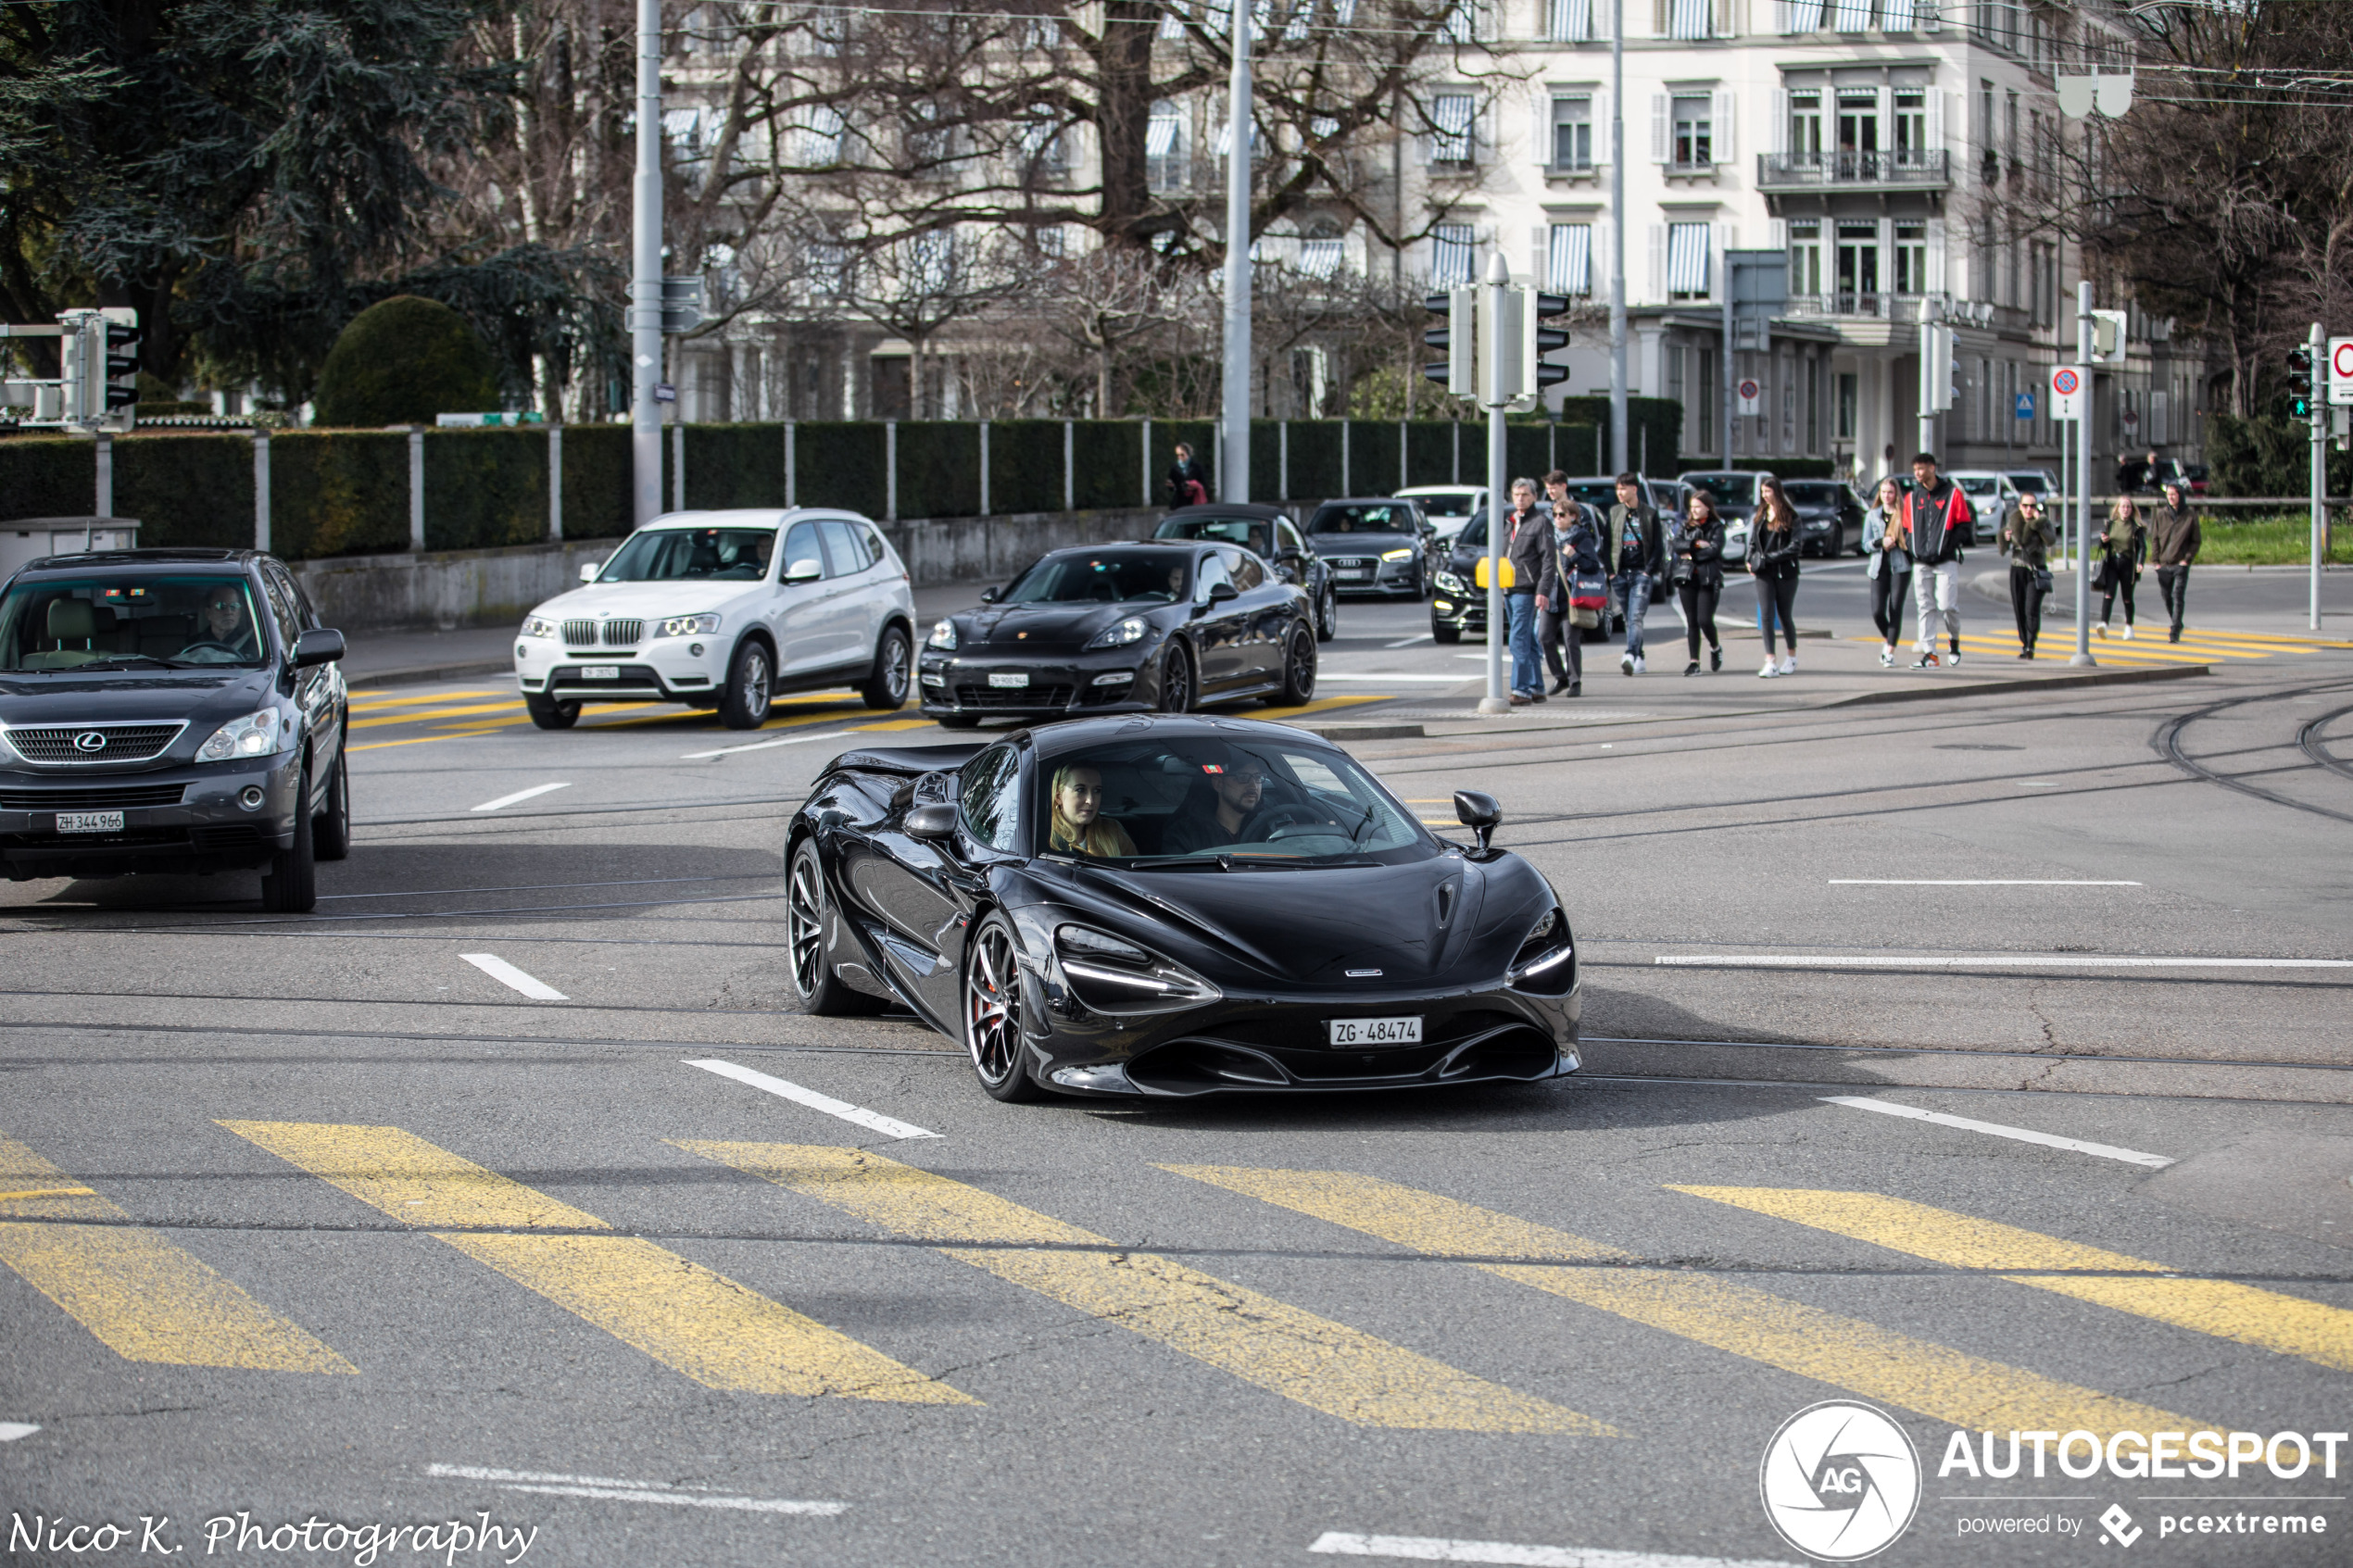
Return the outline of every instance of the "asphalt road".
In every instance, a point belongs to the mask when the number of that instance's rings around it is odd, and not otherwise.
[[[780,822],[827,759],[852,743],[950,737],[832,697],[795,703],[756,736],[670,710],[594,712],[573,733],[533,731],[503,679],[359,689],[353,742],[356,845],[308,918],[265,916],[253,878],[0,886],[0,1521],[12,1562],[737,1563],[1307,1564],[1331,1558],[1607,1565],[1806,1561],[1767,1518],[1759,1469],[1784,1422],[1827,1399],[1876,1406],[1919,1453],[1917,1513],[1879,1562],[1985,1564],[2130,1557],[2195,1564],[2345,1562],[2353,1430],[2352,649],[2293,641],[2291,577],[2220,584],[2182,650],[2101,651],[2144,684],[2037,686],[2066,668],[1998,651],[2007,610],[1972,598],[1962,671],[1881,671],[1851,569],[1808,577],[1799,676],[1759,682],[1752,633],[1718,673],[1684,680],[1671,653],[1631,681],[1595,646],[1582,698],[1473,721],[1478,648],[1433,646],[1418,607],[1348,605],[1309,723],[1359,725],[1352,748],[1434,822],[1460,786],[1505,801],[1503,835],[1555,881],[1583,940],[1588,1072],[1554,1087],[1127,1108],[989,1101],[950,1043],[906,1018],[820,1022],[793,1010],[780,949]],[[1903,1493],[1903,1445],[1881,1438],[1784,1444],[1850,1548]],[[2233,1474],[2133,1475],[2137,1433],[2248,1434]],[[2006,1469],[2011,1432],[2094,1435],[2042,1475]]]

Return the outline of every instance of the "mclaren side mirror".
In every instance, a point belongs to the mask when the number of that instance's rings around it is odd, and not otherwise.
[[[1459,822],[1475,830],[1481,850],[1490,849],[1491,837],[1503,820],[1501,804],[1491,796],[1482,792],[1466,790],[1454,792],[1453,800]]]
[[[787,585],[818,581],[823,575],[823,565],[815,558],[803,558],[791,561],[787,564],[783,580]]]
[[[957,808],[951,803],[928,803],[908,809],[903,819],[904,830],[910,837],[927,842],[948,839],[955,831],[957,821]]]
[[[293,650],[292,664],[296,670],[341,660],[346,655],[346,639],[339,630],[324,628],[310,628],[300,633]]]

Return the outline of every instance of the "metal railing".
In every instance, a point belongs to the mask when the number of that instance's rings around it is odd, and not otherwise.
[[[1944,187],[1950,184],[1948,156],[1944,149],[1860,152],[1842,151],[1815,154],[1770,153],[1758,155],[1757,184],[1764,189],[1797,187]]]

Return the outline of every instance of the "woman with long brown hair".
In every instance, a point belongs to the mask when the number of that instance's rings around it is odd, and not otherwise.
[[[1884,645],[1881,657],[1882,667],[1892,667],[1895,661],[1905,604],[1908,601],[1908,576],[1912,566],[1903,518],[1902,483],[1892,475],[1880,481],[1865,527],[1871,614]]]
[[[1798,516],[1778,480],[1769,477],[1760,483],[1760,498],[1745,561],[1755,582],[1759,629],[1765,659],[1758,675],[1768,678],[1795,673],[1796,631],[1793,620],[1802,542]],[[1786,651],[1777,665],[1772,652],[1776,621],[1781,629]]]
[[[1092,766],[1078,764],[1057,768],[1051,782],[1051,817],[1048,845],[1051,850],[1101,857],[1138,855],[1136,845],[1116,820],[1101,815],[1104,794],[1100,770]]]
[[[1711,671],[1722,668],[1722,651],[1714,620],[1723,582],[1721,560],[1726,531],[1717,515],[1715,498],[1705,489],[1692,491],[1685,518],[1670,542],[1669,571],[1686,621],[1689,659],[1685,676],[1699,672],[1699,646],[1704,633],[1710,648]]]
[[[2124,602],[2123,639],[2131,640],[2133,634],[2135,590],[2146,554],[2147,533],[2132,495],[2122,494],[2114,498],[2099,546],[2101,559],[2097,577],[2104,595],[2099,620],[2092,631],[2103,639],[2110,634],[2111,613],[2120,592]]]

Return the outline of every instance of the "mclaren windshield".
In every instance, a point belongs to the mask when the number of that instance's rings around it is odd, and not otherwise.
[[[243,575],[127,573],[18,579],[0,601],[0,670],[51,671],[115,668],[258,666],[267,659],[270,646],[251,585]]]
[[[1107,861],[1138,871],[1200,871],[1403,863],[1443,853],[1411,813],[1345,754],[1313,746],[1207,737],[1192,740],[1115,743],[1052,758],[1038,771],[1047,799],[1034,820],[1040,823],[1038,853]]]

